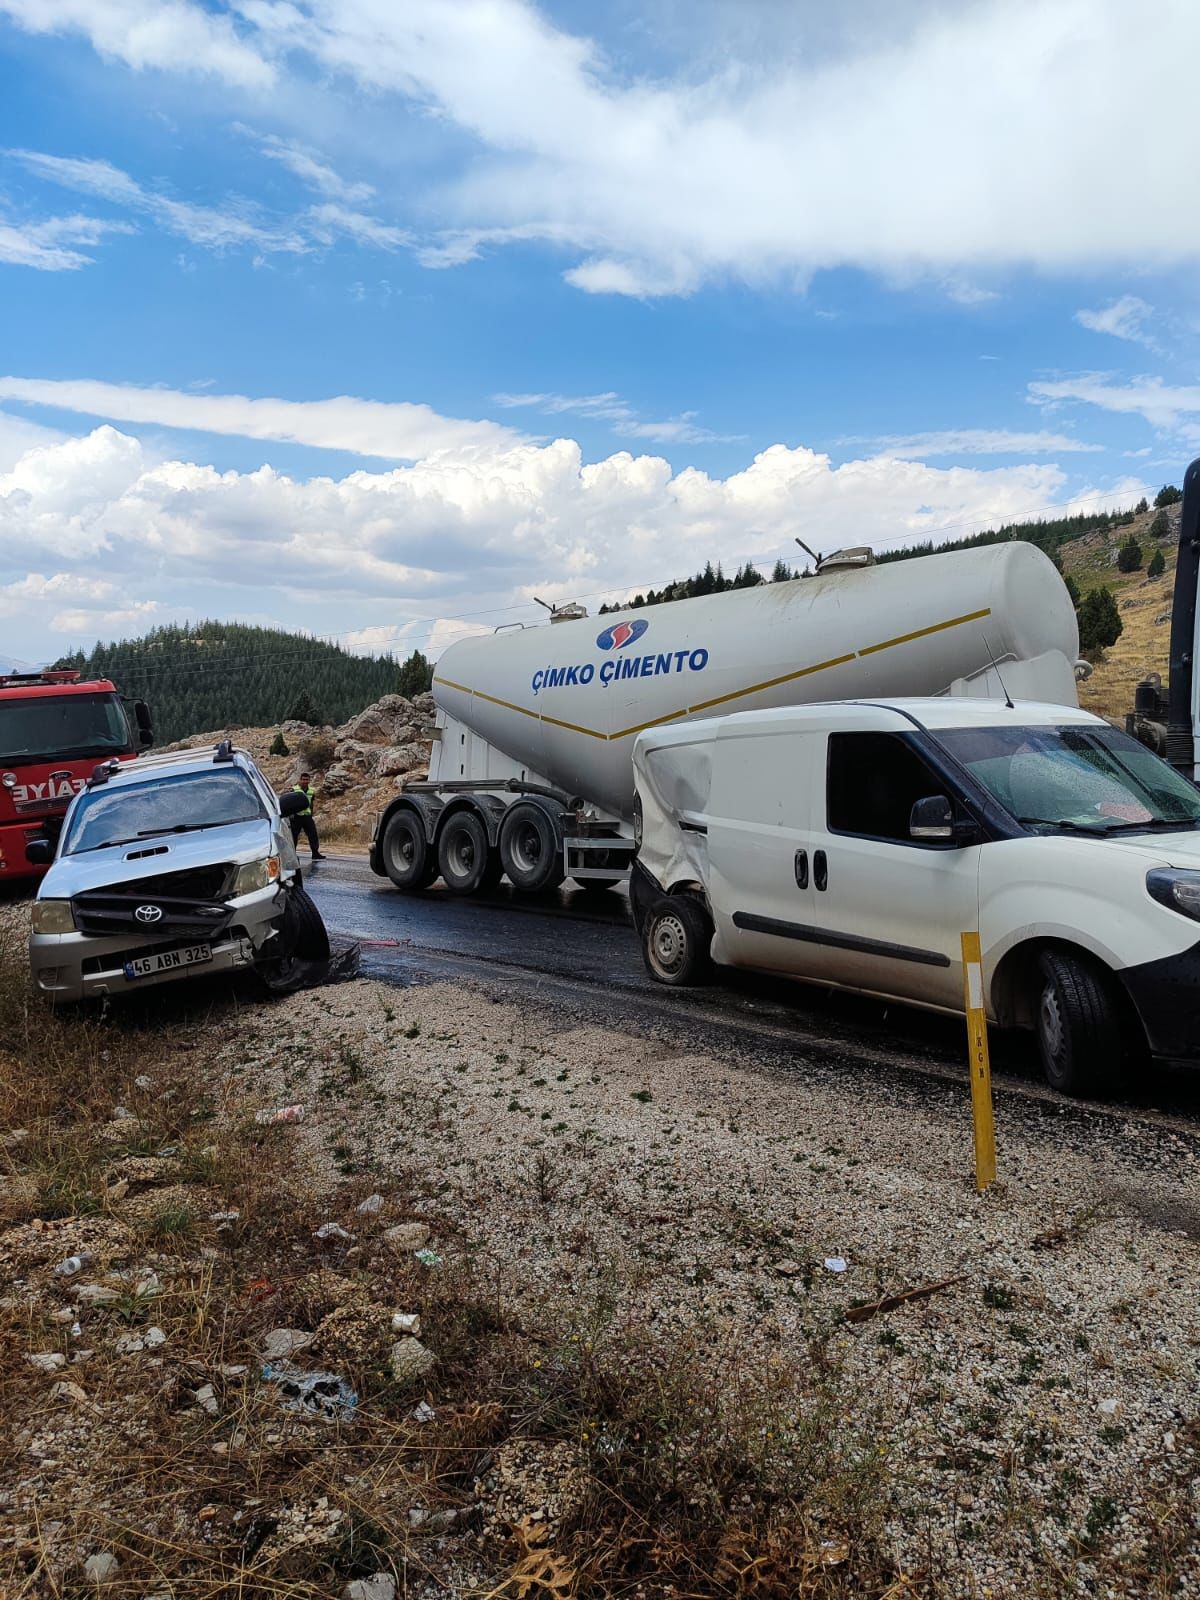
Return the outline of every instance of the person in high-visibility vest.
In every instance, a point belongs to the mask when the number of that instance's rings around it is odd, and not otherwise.
[[[308,803],[306,809],[297,814],[292,815],[289,819],[294,844],[298,844],[302,832],[309,844],[313,861],[325,858],[320,850],[318,834],[313,814],[313,803],[316,790],[312,787],[311,774],[307,772],[301,772],[293,789],[306,797]]]

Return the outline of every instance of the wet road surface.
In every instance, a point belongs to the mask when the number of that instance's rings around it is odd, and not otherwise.
[[[966,1047],[963,1022],[858,997],[825,993],[800,985],[728,972],[710,989],[672,991],[652,982],[646,974],[623,892],[586,893],[569,887],[536,901],[502,886],[488,895],[458,898],[438,885],[418,895],[402,894],[371,872],[364,857],[344,855],[305,868],[305,880],[332,933],[361,941],[363,974],[403,985],[463,980],[504,1000],[548,1004],[580,1024],[590,1023],[651,1036],[680,1051],[711,1050],[760,1069],[844,1077],[850,1095],[863,1072],[958,1101],[967,1088]],[[993,1038],[993,1070],[997,1095],[1017,1095],[1035,1115],[1076,1120],[1096,1114],[1105,1122],[1133,1115],[1141,1126],[1157,1123],[1193,1131],[1200,1122],[1200,1075],[1154,1069],[1104,1105],[1065,1101],[1045,1087],[1027,1035]]]

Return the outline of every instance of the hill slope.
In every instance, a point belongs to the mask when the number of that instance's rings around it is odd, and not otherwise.
[[[141,638],[96,645],[91,652],[65,657],[57,664],[112,678],[125,693],[147,699],[153,710],[157,740],[161,743],[177,740],[203,728],[269,726],[292,716],[313,724],[337,724],[397,687],[398,665],[391,657],[356,656],[326,641],[279,630],[210,620],[191,625],[161,627]]]

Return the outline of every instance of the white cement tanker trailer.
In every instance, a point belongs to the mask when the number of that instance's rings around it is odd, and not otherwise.
[[[429,778],[408,783],[378,819],[371,847],[371,867],[404,891],[424,888],[440,875],[451,892],[466,893],[494,886],[502,876],[529,893],[555,888],[568,875],[585,887],[608,887],[625,877],[634,852],[632,747],[637,732],[655,724],[812,701],[951,694],[1024,698],[1075,706],[1076,620],[1068,593],[1052,562],[1032,544],[1014,542],[878,565],[865,549],[824,560],[816,576],[609,614],[506,629],[453,644],[439,659],[432,682],[438,713]]]

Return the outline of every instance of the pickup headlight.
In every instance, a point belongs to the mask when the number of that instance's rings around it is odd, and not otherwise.
[[[279,880],[280,870],[280,859],[276,856],[269,856],[260,860],[245,864],[239,868],[234,884],[233,892],[234,896],[241,896],[267,887]]]
[[[1155,869],[1148,873],[1146,882],[1148,891],[1153,898],[1169,908],[1200,922],[1200,872],[1178,869]]]
[[[31,919],[32,928],[35,933],[48,934],[66,934],[76,930],[70,901],[66,899],[47,899],[35,901],[32,908]]]

